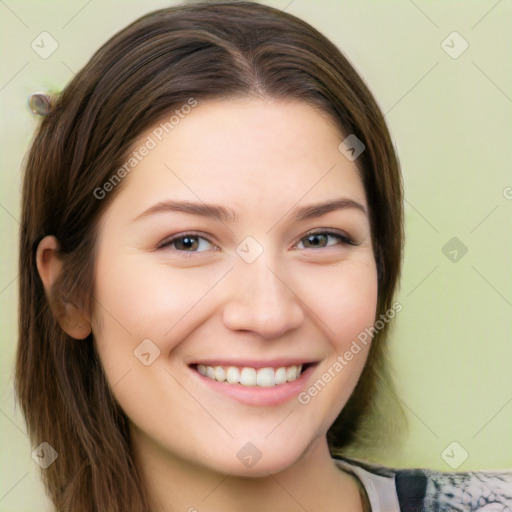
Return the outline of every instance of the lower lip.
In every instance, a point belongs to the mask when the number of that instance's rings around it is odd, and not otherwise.
[[[191,369],[198,378],[213,391],[217,392],[248,405],[266,406],[277,405],[284,403],[298,396],[300,392],[304,389],[308,379],[314,370],[316,365],[310,365],[301,374],[297,380],[278,385],[272,387],[244,386],[240,384],[230,384],[226,382],[220,382],[201,375],[196,369]]]

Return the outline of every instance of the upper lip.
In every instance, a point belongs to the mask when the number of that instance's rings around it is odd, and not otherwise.
[[[195,361],[189,364],[190,366],[199,365],[199,364],[213,367],[217,366],[230,367],[241,367],[263,368],[270,367],[275,368],[313,364],[317,362],[317,361],[310,359],[286,358],[281,358],[266,361],[250,359],[233,361],[225,359],[207,359]]]

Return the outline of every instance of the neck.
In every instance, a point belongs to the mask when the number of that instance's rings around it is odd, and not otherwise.
[[[174,458],[157,449],[149,447],[144,443],[134,443],[136,460],[149,495],[151,506],[151,512],[172,512],[176,511],[203,512],[222,510],[224,512],[259,512],[263,509],[267,512],[298,512],[322,510],[362,512],[363,508],[358,486],[354,477],[336,467],[330,456],[326,439],[325,437],[314,440],[300,458],[294,464],[279,472],[260,477],[243,477],[216,472],[187,460]]]

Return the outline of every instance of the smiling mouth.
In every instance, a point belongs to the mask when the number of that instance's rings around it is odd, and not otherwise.
[[[191,367],[201,375],[212,380],[229,384],[241,385],[247,387],[276,387],[297,380],[309,365],[305,364],[294,365],[288,366],[255,368],[246,366],[242,367],[230,366],[212,366],[201,364],[196,364]]]

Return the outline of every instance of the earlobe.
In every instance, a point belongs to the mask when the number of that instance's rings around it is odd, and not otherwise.
[[[88,337],[91,332],[91,324],[80,309],[70,302],[66,302],[63,298],[57,303],[54,299],[53,288],[61,273],[62,269],[62,262],[59,252],[59,245],[57,240],[54,236],[50,235],[42,239],[38,245],[36,253],[36,264],[38,272],[44,287],[46,296],[52,311],[61,328],[70,336],[76,339],[84,339]]]

